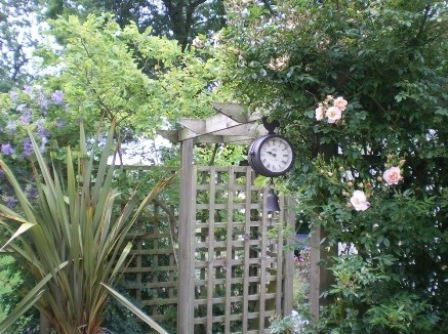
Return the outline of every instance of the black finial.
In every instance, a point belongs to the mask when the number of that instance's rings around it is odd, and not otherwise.
[[[268,117],[266,116],[265,115],[262,119],[263,124],[265,128],[268,132],[270,134],[274,134],[274,130],[278,127],[280,126],[280,124],[278,120],[273,120],[272,122],[268,122]]]

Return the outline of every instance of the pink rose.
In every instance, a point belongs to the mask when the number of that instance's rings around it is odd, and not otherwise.
[[[324,109],[322,105],[322,104],[319,103],[318,107],[315,110],[315,116],[317,121],[319,121],[323,119],[324,115]]]
[[[359,190],[355,190],[352,195],[350,199],[350,203],[352,204],[356,211],[363,211],[367,210],[370,206],[370,204],[367,200],[366,196],[363,191]]]
[[[348,102],[342,97],[338,97],[334,100],[333,104],[335,108],[336,107],[343,111],[346,109]]]
[[[341,109],[338,108],[333,106],[333,107],[328,108],[327,112],[326,110],[326,115],[328,119],[328,123],[334,123],[340,119],[341,119],[342,115],[342,113]]]
[[[391,167],[385,171],[383,175],[383,179],[385,180],[388,185],[397,185],[402,178],[400,169],[397,167]]]

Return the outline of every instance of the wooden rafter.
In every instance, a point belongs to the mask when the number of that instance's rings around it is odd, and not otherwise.
[[[264,127],[256,123],[263,117],[259,113],[251,114],[247,113],[240,105],[233,103],[214,103],[213,107],[217,114],[204,120],[200,119],[182,118],[178,122],[183,128],[177,131],[159,131],[160,134],[171,141],[183,141],[188,139],[192,139],[196,142],[207,143],[223,143],[246,144],[250,143],[255,139],[267,133]]]

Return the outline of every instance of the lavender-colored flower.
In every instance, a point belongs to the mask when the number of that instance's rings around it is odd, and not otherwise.
[[[33,199],[37,197],[38,196],[38,192],[36,188],[30,187],[28,187],[27,190],[26,194],[29,199]]]
[[[31,86],[26,86],[23,91],[26,94],[30,97],[33,97],[33,92],[34,88]]]
[[[22,157],[26,158],[27,157],[31,156],[33,152],[33,149],[31,141],[27,136],[23,141],[22,148]]]
[[[4,199],[4,201],[7,207],[9,208],[13,208],[16,204],[17,200],[14,197],[10,196],[5,196]]]
[[[42,140],[42,142],[39,148],[39,149],[41,153],[44,153],[48,139],[45,137],[43,137]]]
[[[2,143],[1,149],[1,153],[5,155],[10,155],[14,154],[14,150],[10,143],[4,143],[3,145]]]
[[[10,91],[10,98],[12,101],[16,101],[18,99],[19,95],[16,91]]]
[[[57,90],[52,93],[51,98],[52,103],[56,105],[60,105],[64,104],[64,95],[62,91],[61,90]]]
[[[56,124],[58,128],[60,128],[64,126],[65,122],[65,121],[59,118],[56,120]]]
[[[23,112],[27,110],[27,105],[25,104],[20,104],[16,107],[16,111],[21,112]]]
[[[13,120],[8,120],[7,124],[5,129],[8,134],[14,134],[16,130],[17,126],[17,123]]]
[[[43,127],[44,121],[44,119],[40,118],[42,119],[39,119],[34,123],[36,127],[37,131],[39,135],[39,136],[43,137],[47,137],[49,136],[49,132]]]
[[[40,108],[41,113],[44,117],[46,115],[48,108],[48,100],[41,92],[38,97],[37,102]]]
[[[19,119],[19,120],[22,125],[26,125],[30,124],[31,120],[31,112],[29,111],[27,111],[23,113]]]

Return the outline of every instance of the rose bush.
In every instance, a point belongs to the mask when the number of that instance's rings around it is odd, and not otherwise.
[[[323,265],[333,270],[335,281],[325,294],[332,302],[323,310],[324,314],[311,333],[445,333],[448,329],[448,289],[445,284],[448,279],[448,174],[444,172],[448,167],[448,129],[445,125],[448,117],[447,68],[448,46],[441,33],[448,28],[448,9],[445,2],[410,1],[286,1],[278,4],[271,13],[263,10],[257,1],[232,3],[229,19],[230,25],[225,34],[227,55],[234,62],[227,68],[229,85],[235,88],[235,97],[249,108],[271,110],[271,117],[280,120],[280,132],[291,140],[300,157],[285,183],[300,195],[298,210],[304,223],[324,228],[327,234],[321,245],[324,250],[334,247],[341,241],[353,244],[359,253],[355,256],[329,259]],[[284,54],[290,55],[287,65],[280,70],[265,65]],[[329,100],[328,96],[343,97],[347,104],[338,98]]]

